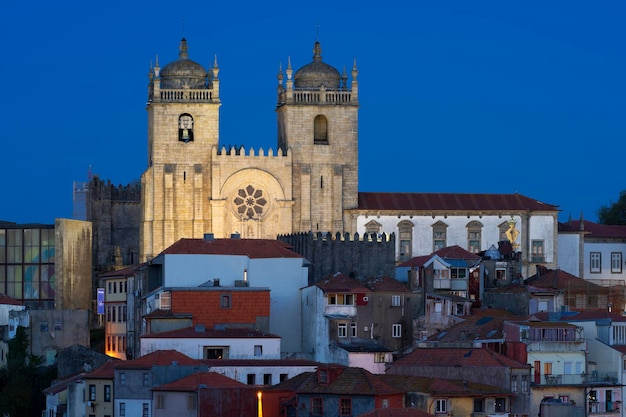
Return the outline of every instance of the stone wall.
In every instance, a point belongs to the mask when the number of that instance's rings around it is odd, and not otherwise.
[[[383,235],[379,238],[368,235],[361,236],[357,233],[353,235],[337,233],[333,235],[329,233],[314,232],[286,235],[279,235],[278,239],[291,245],[293,251],[305,257],[311,264],[309,271],[309,284],[313,284],[328,275],[337,272],[359,279],[375,276],[384,276],[395,277],[395,234]]]

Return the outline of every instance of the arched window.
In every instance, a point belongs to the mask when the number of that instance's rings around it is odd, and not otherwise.
[[[314,144],[328,145],[328,123],[326,117],[322,115],[317,115],[314,120]]]
[[[446,240],[447,242],[447,224],[441,221],[439,221],[432,225],[433,235],[433,252],[435,252],[446,247],[447,245]]]
[[[505,221],[498,226],[499,232],[499,240],[500,242],[504,241],[508,241],[508,237],[507,237],[506,233],[510,227],[508,222],[506,221]]]
[[[472,221],[467,224],[468,251],[472,253],[479,253],[481,250],[481,241],[482,229],[483,225],[477,221]]]
[[[399,223],[398,226],[399,260],[402,261],[409,260],[412,256],[412,235],[414,224],[406,220]]]
[[[192,116],[186,113],[180,115],[178,121],[179,141],[182,141],[186,143],[194,140],[193,129],[193,125],[194,121]]]

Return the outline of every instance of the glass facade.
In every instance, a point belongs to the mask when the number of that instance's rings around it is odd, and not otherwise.
[[[55,231],[53,225],[39,225],[30,227],[20,226],[0,226],[0,292],[12,297],[30,307],[38,309],[54,303],[55,294]]]

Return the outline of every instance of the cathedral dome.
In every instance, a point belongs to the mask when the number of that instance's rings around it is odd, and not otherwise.
[[[189,59],[187,51],[188,49],[186,39],[182,38],[180,46],[179,59],[164,66],[160,72],[161,84],[161,88],[166,89],[180,89],[186,87],[192,89],[204,89],[207,85],[207,72],[202,65]]]
[[[338,70],[322,61],[321,52],[321,47],[320,43],[316,41],[314,48],[314,54],[312,62],[302,67],[295,73],[294,77],[295,89],[317,89],[324,85],[326,89],[340,89],[341,76]]]

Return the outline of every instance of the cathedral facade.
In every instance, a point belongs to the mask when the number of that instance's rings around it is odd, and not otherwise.
[[[187,42],[183,39],[180,45],[179,59],[160,68],[158,63],[151,69],[147,110],[148,114],[148,167],[141,179],[140,261],[150,259],[181,238],[202,238],[206,232],[223,239],[237,233],[242,238],[275,238],[280,234],[314,231],[356,232],[356,219],[351,211],[358,207],[358,88],[356,63],[352,69],[350,83],[346,73],[341,74],[333,67],[323,62],[320,42],[315,42],[312,62],[295,71],[289,65],[278,77],[278,99],[277,104],[278,132],[277,149],[268,151],[220,146],[219,133],[220,86],[218,61],[208,70],[189,58]]]

